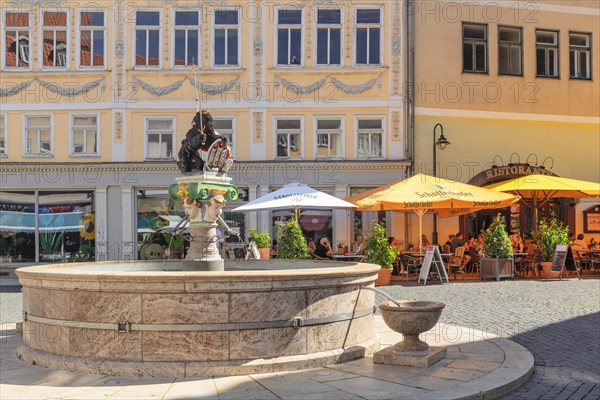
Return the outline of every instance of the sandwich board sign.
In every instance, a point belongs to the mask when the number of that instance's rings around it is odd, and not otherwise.
[[[438,246],[427,246],[425,256],[423,261],[418,279],[419,283],[422,279],[424,281],[424,285],[426,285],[427,278],[429,274],[432,263],[435,267],[442,283],[445,278],[447,283],[449,283],[449,281],[445,266],[440,253]]]
[[[555,251],[553,257],[550,272],[560,272],[559,279],[562,279],[562,275],[564,270],[572,271],[576,271],[579,279],[580,279],[579,271],[576,265],[573,253],[570,245],[564,244],[556,245]],[[545,278],[549,280],[549,275]]]

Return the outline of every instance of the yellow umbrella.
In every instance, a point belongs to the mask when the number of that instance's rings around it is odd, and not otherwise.
[[[460,215],[477,211],[483,209],[490,209],[506,207],[519,201],[518,197],[508,194],[495,192],[487,189],[471,185],[438,178],[422,174],[417,174],[407,179],[392,183],[349,197],[346,201],[356,204],[361,211],[377,211],[382,210],[391,211],[414,212],[419,215],[419,241],[422,236],[422,216],[427,213],[447,217]]]
[[[561,197],[572,198],[591,198],[600,196],[600,183],[559,177],[546,175],[541,175],[533,174],[489,185],[485,187],[498,192],[509,192],[521,196],[526,204],[534,209],[535,222],[537,226],[538,212],[538,208],[546,203],[549,199]]]

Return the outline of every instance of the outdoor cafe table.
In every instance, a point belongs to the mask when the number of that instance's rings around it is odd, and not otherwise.
[[[346,254],[333,254],[332,258],[335,260],[340,261],[360,261],[364,259],[364,255],[350,253]]]

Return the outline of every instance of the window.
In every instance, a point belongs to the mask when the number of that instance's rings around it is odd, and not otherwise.
[[[175,66],[190,66],[194,64],[199,65],[199,55],[200,35],[201,29],[199,12],[195,11],[175,11],[175,18],[174,50],[175,54],[174,59]]]
[[[302,10],[286,9],[279,9],[277,15],[278,15],[277,24],[277,65],[301,65],[302,55]]]
[[[317,152],[316,158],[342,158],[343,154],[342,137],[343,137],[342,120],[338,118],[334,119],[317,119],[316,124]]]
[[[146,159],[155,160],[169,160],[173,159],[173,143],[175,135],[174,122],[174,118],[148,118],[146,121],[146,132],[147,146]]]
[[[221,135],[227,138],[228,144],[231,150],[232,159],[234,158],[235,152],[234,139],[235,141],[235,122],[233,117],[215,117],[213,121],[213,126],[215,130]]]
[[[72,145],[71,154],[76,155],[93,155],[98,154],[97,144],[98,132],[98,115],[72,115],[71,129],[72,137]]]
[[[316,61],[318,65],[341,65],[341,10],[325,9],[317,9],[317,59]]]
[[[302,123],[301,119],[276,119],[276,143],[277,145],[276,158],[302,158],[301,137],[302,139]]]
[[[34,116],[25,116],[25,155],[40,156],[52,156],[52,116],[48,115],[36,115]]]
[[[591,79],[591,34],[571,33],[569,34],[570,56],[570,78],[575,79]]]
[[[365,9],[356,9],[355,22],[356,29],[355,30],[356,43],[355,47],[356,51],[356,56],[355,60],[357,65],[381,65],[381,9],[377,8],[367,8]]]
[[[67,12],[55,12],[45,11],[43,14],[43,35],[42,58],[44,67],[66,67],[68,59],[68,36],[67,23],[68,19]]]
[[[487,73],[487,25],[463,24],[463,72],[480,73]]]
[[[82,11],[80,13],[80,44],[79,42],[80,52],[79,63],[80,67],[104,67],[105,63],[105,13],[101,11],[94,12]]]
[[[214,64],[218,66],[238,66],[239,28],[239,14],[237,10],[222,10],[215,11],[214,20]]]
[[[506,75],[522,75],[522,28],[499,27],[499,74]]]
[[[383,158],[383,119],[358,119],[358,129],[357,133],[358,139],[358,158]]]
[[[6,116],[4,115],[0,115],[0,156],[6,156],[7,154],[7,140],[6,131],[7,133],[6,124]]]
[[[536,30],[536,48],[537,70],[537,77],[559,77],[559,57],[558,32],[554,31],[546,31]]]
[[[5,15],[6,28],[5,29],[5,66],[12,68],[30,68],[30,21],[28,13],[7,12]]]
[[[135,66],[160,66],[160,61],[159,57],[160,51],[160,13],[157,11],[153,12],[147,11],[137,11],[136,16],[136,28],[135,32],[136,44],[136,51]]]

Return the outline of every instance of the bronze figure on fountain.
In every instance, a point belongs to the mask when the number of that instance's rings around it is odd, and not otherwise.
[[[192,121],[192,126],[181,143],[181,147],[178,153],[179,160],[177,164],[182,173],[199,172],[227,172],[232,163],[230,159],[230,152],[227,142],[227,138],[219,134],[214,129],[212,116],[208,111],[204,110],[196,113]]]

